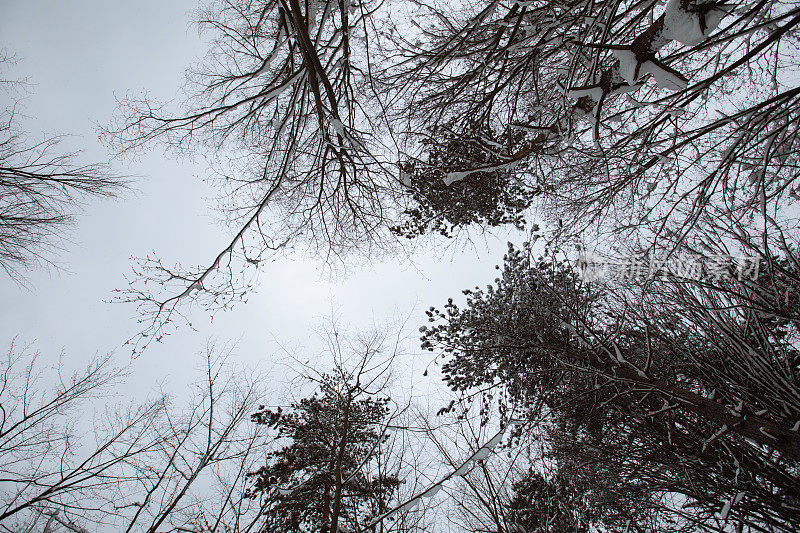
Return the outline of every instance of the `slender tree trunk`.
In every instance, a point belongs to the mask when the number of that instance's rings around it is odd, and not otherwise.
[[[329,533],[330,531],[329,525],[330,519],[330,486],[327,479],[324,484],[323,494],[322,499],[322,508],[321,510],[323,527],[322,528],[322,533]]]
[[[347,436],[349,429],[349,418],[352,398],[349,392],[344,410],[344,415],[342,427],[342,431],[334,470],[335,480],[335,490],[332,508],[331,525],[331,533],[338,533],[338,520],[341,509],[341,503],[343,487],[343,482],[342,468],[347,442]]]

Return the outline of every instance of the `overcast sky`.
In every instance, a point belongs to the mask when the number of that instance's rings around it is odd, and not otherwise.
[[[112,352],[122,364],[131,358],[121,343],[136,332],[135,309],[129,305],[104,303],[116,288],[124,288],[132,257],[154,250],[167,260],[191,264],[210,263],[226,236],[216,223],[208,198],[214,194],[201,180],[206,171],[203,164],[172,160],[157,149],[133,161],[112,161],[115,171],[133,176],[136,191],[119,200],[90,203],[72,235],[74,243],[59,258],[62,269],[28,273],[29,288],[22,288],[6,277],[0,277],[0,340],[5,348],[13,337],[35,342],[42,355],[53,360],[62,349],[71,363],[77,365],[97,354]],[[0,44],[19,60],[5,75],[31,81],[30,94],[24,101],[24,127],[34,138],[47,134],[71,134],[65,146],[84,149],[83,162],[108,161],[109,154],[97,137],[96,125],[109,123],[116,105],[115,97],[146,91],[159,100],[175,97],[186,68],[206,51],[189,17],[197,2],[188,0],[117,2],[94,0],[1,0],[0,5]],[[410,315],[409,328],[413,333],[424,321],[424,308],[438,306],[467,287],[489,284],[506,247],[506,237],[485,239],[472,247],[442,249],[445,243],[433,242],[415,257],[415,266],[403,265],[396,259],[351,269],[346,276],[331,280],[322,265],[303,257],[269,264],[260,274],[258,293],[246,303],[211,320],[198,311],[192,318],[197,332],[184,327],[160,345],[154,345],[134,362],[127,394],[138,395],[165,381],[169,390],[182,387],[187,378],[186,368],[197,367],[197,354],[209,338],[238,342],[236,355],[240,360],[269,367],[282,357],[274,340],[290,345],[304,345],[314,352],[312,329],[333,308],[339,311],[345,323],[357,328]],[[420,369],[429,359],[418,353],[407,362]]]

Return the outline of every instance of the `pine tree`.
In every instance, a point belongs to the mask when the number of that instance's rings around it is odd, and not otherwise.
[[[443,311],[430,310],[432,325],[424,329],[422,346],[445,354],[444,376],[450,387],[474,398],[476,390],[505,400],[500,410],[525,412],[527,419],[543,422],[539,428],[546,445],[546,462],[557,465],[559,477],[596,495],[593,501],[607,527],[657,527],[664,531],[692,531],[734,524],[754,530],[793,530],[800,525],[798,510],[800,488],[797,422],[800,418],[797,338],[800,314],[789,304],[797,299],[800,276],[792,258],[776,259],[757,280],[655,280],[644,290],[609,281],[603,286],[588,286],[567,263],[547,258],[533,259],[527,250],[510,249],[502,275],[489,289],[467,291],[467,305],[462,309],[451,301]]]
[[[389,398],[364,395],[353,388],[338,386],[333,376],[325,375],[322,380],[322,392],[293,403],[290,410],[262,408],[253,415],[253,420],[272,429],[285,445],[269,453],[265,465],[250,475],[255,482],[248,496],[272,500],[265,513],[264,531],[327,533],[357,530],[372,517],[384,511],[400,483],[397,477],[385,471],[381,446],[388,438],[384,424],[389,414]]]

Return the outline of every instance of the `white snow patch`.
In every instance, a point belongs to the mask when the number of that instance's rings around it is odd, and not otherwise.
[[[340,136],[345,137],[344,127],[342,123],[339,119],[334,118],[331,120],[331,124],[337,134],[342,135]]]
[[[720,516],[721,520],[727,520],[727,517],[731,507],[731,500],[727,500],[724,505],[721,511]]]
[[[615,351],[616,360],[621,364],[623,364],[627,362],[623,356],[622,355],[616,343],[612,343],[612,345]]]
[[[706,28],[705,35],[706,37],[710,35],[710,33],[717,29],[723,18],[729,14],[726,10],[720,8],[716,8],[709,12],[706,16]]]
[[[275,99],[279,96],[303,77],[305,73],[302,71],[300,71],[291,78],[284,83],[272,89],[263,96],[263,100],[267,101]]]
[[[575,89],[571,89],[567,90],[566,94],[568,98],[576,100],[587,96],[591,98],[592,100],[597,101],[602,97],[603,91],[601,87],[591,87],[593,88]]]
[[[270,67],[273,59],[274,55],[271,55],[265,59],[259,69],[254,73],[253,72],[253,77],[268,73]]]
[[[413,509],[418,505],[420,501],[419,497],[417,497],[407,502],[401,506],[398,510],[399,512],[408,511],[412,510]]]
[[[688,82],[670,71],[659,66],[652,61],[646,61],[640,66],[640,75],[652,74],[655,80],[657,85],[661,88],[673,90],[683,90],[688,86]]]
[[[612,54],[619,62],[619,71],[622,78],[631,86],[637,79],[636,72],[638,64],[638,61],[633,51],[629,50],[612,50]]]
[[[459,181],[470,175],[472,173],[477,171],[459,171],[455,172],[449,172],[443,179],[444,183],[448,186],[455,182]]]
[[[715,30],[723,18],[727,15],[726,11],[718,8],[712,10],[705,15],[705,32],[701,27],[701,14],[688,12],[681,5],[681,0],[670,0],[664,13],[664,28],[662,36],[667,39],[677,41],[685,45],[693,46],[699,44]]]
[[[627,100],[631,105],[634,109],[639,109],[645,107],[646,104],[638,101],[628,94],[626,97]]]
[[[473,459],[475,461],[480,461],[487,458],[491,453],[491,450],[487,447],[482,447],[474,454]]]
[[[467,461],[453,473],[453,476],[465,476],[471,469],[470,461]]]
[[[490,440],[485,446],[487,448],[491,451],[492,450],[501,442],[503,437],[504,431],[501,431]]]
[[[319,3],[318,0],[308,0],[308,6],[307,17],[310,29],[313,29],[315,25],[317,16]]]
[[[724,423],[723,426],[713,435],[709,438],[704,441],[702,449],[703,453],[707,448],[708,446],[714,442],[721,436],[728,431],[728,426]]]
[[[515,160],[509,162],[491,166],[477,168],[475,169],[463,171],[456,171],[447,173],[443,179],[443,182],[448,186],[455,182],[459,181],[475,173],[486,172],[492,172],[502,170],[512,169],[519,164],[520,160]]]
[[[681,0],[670,0],[664,12],[664,27],[662,35],[664,38],[677,41],[685,45],[695,45],[700,43],[705,37],[700,26],[700,15],[684,10],[681,5]]]
[[[430,498],[434,497],[441,489],[442,487],[441,483],[430,488],[421,495],[422,498]]]

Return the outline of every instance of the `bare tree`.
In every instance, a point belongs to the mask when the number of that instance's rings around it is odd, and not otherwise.
[[[480,401],[471,404],[451,404],[450,408],[441,409],[435,417],[418,413],[418,425],[425,428],[425,436],[433,445],[440,466],[437,478],[428,482],[429,486],[441,488],[437,492],[443,494],[438,503],[429,503],[435,507],[440,505],[447,508],[442,524],[447,523],[454,531],[495,531],[499,533],[510,533],[508,510],[511,482],[526,462],[525,458],[531,448],[518,441],[514,450],[508,449],[501,450],[505,431],[495,423],[489,424],[486,413],[494,407]]]
[[[390,207],[387,201],[398,187],[396,172],[386,163],[384,140],[376,133],[386,126],[378,105],[362,96],[371,93],[372,16],[379,4],[333,0],[299,2],[295,0],[223,0],[210,2],[197,16],[197,25],[212,37],[207,59],[188,73],[187,97],[181,109],[174,112],[143,97],[123,101],[119,125],[109,129],[107,136],[122,152],[160,141],[182,154],[199,150],[229,161],[219,173],[222,193],[218,206],[231,229],[231,240],[204,265],[194,268],[172,266],[153,256],[141,260],[130,288],[119,292],[119,300],[137,304],[144,317],[145,336],[133,338],[136,350],[163,336],[167,323],[180,316],[185,300],[196,301],[210,310],[225,308],[242,298],[247,291],[251,268],[290,245],[305,243],[311,252],[332,260],[354,249],[373,250],[388,242],[383,236]]]
[[[81,208],[84,201],[91,197],[113,197],[124,185],[124,181],[110,175],[106,164],[79,164],[79,152],[63,152],[58,149],[64,137],[56,136],[33,140],[18,128],[19,93],[25,89],[25,83],[0,78],[0,91],[4,92],[12,103],[0,109],[0,268],[14,279],[21,280],[21,269],[29,268],[38,263],[52,264],[52,255],[63,245],[66,229],[74,220],[74,216]],[[5,69],[14,59],[5,51],[0,51],[0,69]]]
[[[167,409],[155,430],[156,447],[131,459],[128,464],[137,479],[135,485],[126,487],[115,507],[120,513],[121,531],[192,531],[201,532],[247,530],[247,522],[257,521],[260,510],[241,498],[249,486],[245,475],[253,466],[267,444],[265,433],[249,422],[250,416],[264,395],[258,376],[245,369],[235,367],[229,360],[231,347],[218,348],[212,343],[206,347],[198,381],[191,386],[191,394],[182,402],[186,407]]]
[[[108,394],[110,385],[118,382],[123,374],[112,368],[110,358],[95,360],[85,370],[67,376],[59,370],[54,377],[44,374],[38,355],[13,343],[0,363],[0,490],[0,524],[8,531],[20,531],[26,523],[38,529],[42,522],[55,521],[78,532],[85,523],[94,523],[112,512],[106,505],[96,507],[86,502],[106,502],[119,483],[128,479],[125,466],[138,455],[150,450],[154,444],[151,433],[163,405],[163,401],[154,401],[138,407],[108,412],[91,428],[82,412],[89,409],[91,400]],[[94,442],[80,436],[94,429]]]
[[[99,417],[86,416],[93,399],[107,401],[122,374],[112,369],[108,357],[69,378],[58,374],[51,389],[36,354],[13,345],[2,367],[0,443],[0,529],[7,531],[85,532],[91,530],[194,533],[270,531],[300,512],[316,516],[309,526],[331,533],[364,530],[373,532],[430,531],[423,509],[402,508],[403,502],[421,489],[416,478],[418,470],[403,416],[409,406],[394,404],[388,397],[391,366],[398,348],[379,332],[349,337],[333,324],[326,346],[333,358],[331,373],[324,372],[319,364],[302,368],[301,380],[321,394],[293,403],[294,410],[273,411],[261,404],[265,396],[258,374],[235,366],[230,359],[231,348],[209,344],[204,354],[198,380],[192,383],[189,396],[173,400],[161,392],[155,401],[127,408],[109,404]]]
[[[211,310],[225,308],[242,299],[252,281],[248,267],[294,242],[304,241],[329,259],[356,247],[373,251],[389,228],[406,237],[468,225],[524,224],[524,213],[539,196],[549,220],[568,220],[564,230],[597,232],[643,249],[674,249],[716,218],[749,230],[793,227],[792,205],[799,199],[797,122],[800,96],[794,85],[796,30],[800,15],[792,2],[755,0],[731,5],[715,0],[672,0],[662,9],[657,2],[491,2],[487,4],[409,3],[397,8],[370,2],[265,0],[257,2],[219,0],[198,15],[199,25],[213,34],[207,60],[189,73],[185,105],[177,112],[144,98],[126,99],[119,124],[107,133],[123,152],[161,140],[182,154],[201,149],[231,160],[222,174],[221,207],[233,230],[229,243],[199,268],[173,266],[156,257],[144,258],[120,300],[137,304],[143,316],[144,335],[131,339],[137,351],[168,332],[167,324],[183,315],[184,303],[194,301]],[[406,220],[395,217],[405,207]]]
[[[110,397],[112,387],[122,375],[112,369],[108,358],[93,363],[83,372],[70,377],[59,375],[55,383],[49,388],[36,355],[13,345],[2,365],[0,445],[1,498],[0,527],[7,531],[70,531],[82,533],[89,530],[130,531],[193,531],[200,532],[246,530],[259,518],[261,510],[243,496],[251,484],[245,476],[262,456],[267,443],[263,432],[248,420],[263,395],[256,377],[228,362],[229,350],[222,351],[209,344],[201,367],[202,378],[192,385],[192,394],[173,403],[163,394],[153,401],[129,408],[110,405],[102,416],[94,417],[93,424],[86,415],[92,399]]]

